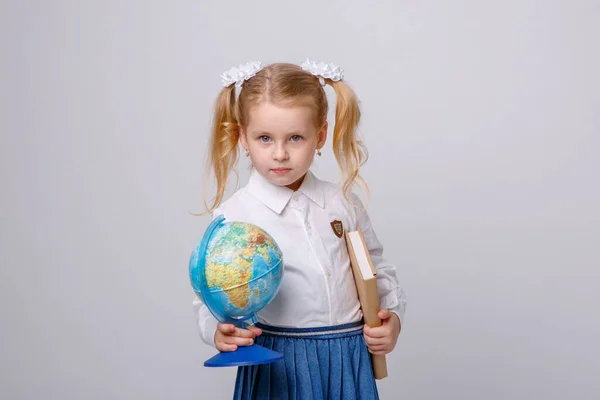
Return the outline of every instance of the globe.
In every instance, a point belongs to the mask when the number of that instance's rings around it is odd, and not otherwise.
[[[283,273],[283,255],[275,240],[264,230],[253,224],[237,221],[225,222],[224,216],[220,215],[211,222],[190,258],[189,272],[192,288],[217,320],[222,323],[229,323],[241,328],[258,322],[257,313],[275,297],[281,285]],[[276,361],[282,359],[284,355],[255,345],[250,346],[240,346],[235,352],[222,352],[205,362],[205,366],[228,366],[251,365]]]

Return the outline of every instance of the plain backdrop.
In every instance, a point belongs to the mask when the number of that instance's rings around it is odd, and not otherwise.
[[[213,103],[221,85],[219,74],[234,65],[251,60],[301,63],[306,57],[338,63],[361,100],[363,118],[360,131],[371,153],[363,174],[372,189],[369,211],[388,258],[397,263],[399,279],[410,300],[397,349],[388,357],[390,377],[378,383],[382,399],[597,399],[600,391],[600,296],[598,292],[600,273],[600,94],[600,1],[299,1],[4,1],[0,3],[1,60],[0,65],[0,225],[0,398],[5,399],[230,399],[235,370],[204,368],[201,363],[216,351],[201,342],[196,329],[187,269],[190,253],[210,220],[189,215],[202,210],[202,181]],[[335,181],[340,177],[329,145],[313,167],[319,177]],[[240,186],[246,183],[249,166],[244,158],[240,163]],[[335,94],[328,88],[331,105]]]

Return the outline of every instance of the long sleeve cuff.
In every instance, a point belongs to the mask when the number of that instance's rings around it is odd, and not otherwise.
[[[216,348],[215,342],[214,341],[214,337],[216,332],[218,321],[214,318],[210,318],[205,320],[205,327],[201,332],[202,340],[206,343]]]
[[[406,296],[404,292],[401,288],[397,287],[396,289],[389,293],[380,300],[380,305],[381,309],[386,309],[391,312],[395,313],[400,319],[401,327],[404,325],[404,319],[407,301]]]
[[[214,337],[217,327],[218,322],[208,309],[199,298],[195,296],[192,303],[197,322],[199,333],[202,341],[211,346],[216,348],[214,341]]]

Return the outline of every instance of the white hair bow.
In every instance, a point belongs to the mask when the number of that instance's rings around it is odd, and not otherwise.
[[[302,69],[318,77],[320,82],[322,86],[325,86],[325,79],[330,79],[333,81],[339,81],[344,79],[344,72],[338,65],[330,63],[321,62],[317,63],[317,62],[307,58],[305,62],[301,65]]]
[[[224,72],[221,76],[224,87],[227,87],[235,83],[235,87],[241,87],[244,82],[257,74],[257,73],[264,68],[262,62],[258,61],[253,61],[232,68]]]

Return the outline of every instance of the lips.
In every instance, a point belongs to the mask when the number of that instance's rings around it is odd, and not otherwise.
[[[272,172],[276,174],[284,174],[292,170],[290,169],[292,168],[274,168],[276,169],[271,169]]]

